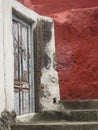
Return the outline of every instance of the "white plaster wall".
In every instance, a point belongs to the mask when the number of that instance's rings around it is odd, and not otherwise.
[[[55,70],[53,66],[54,66],[54,62],[55,62],[54,58],[55,54],[55,43],[54,28],[54,23],[52,19],[48,17],[45,17],[41,16],[41,19],[43,19],[49,22],[52,22],[52,37],[49,43],[48,42],[45,50],[50,58],[51,60],[51,65],[49,69],[43,68],[41,71],[42,75],[41,80],[41,86],[44,86],[43,92],[44,92],[43,96],[41,97],[40,102],[42,106],[42,110],[44,111],[45,110],[58,110],[58,103],[60,99],[59,87],[58,80],[58,74],[56,70]],[[56,103],[53,103],[53,98],[57,99],[56,100]]]
[[[13,102],[13,46],[12,29],[12,11],[11,0],[0,0],[0,112],[4,110],[5,109],[12,110],[14,105]]]
[[[12,111],[10,110],[14,109],[14,94],[13,87],[14,81],[13,83],[14,79],[14,75],[13,77],[14,71],[14,60],[13,45],[12,29],[12,0],[3,0],[4,6],[4,71],[5,75],[4,75],[5,77],[4,78],[5,82],[4,80],[5,83],[4,86],[6,90],[6,109]]]
[[[4,84],[4,54],[3,56],[4,52],[4,42],[3,39],[4,41],[3,32],[4,34],[3,27],[3,22],[4,18],[3,13],[4,9],[3,8],[3,0],[0,0],[0,111],[2,111],[5,107],[5,97]]]

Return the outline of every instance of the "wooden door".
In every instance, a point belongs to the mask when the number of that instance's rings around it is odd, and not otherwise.
[[[30,106],[31,98],[30,100],[31,95],[30,94],[34,93],[32,92],[31,91],[31,86],[32,88],[31,79],[31,57],[30,40],[30,25],[27,23],[15,17],[13,20],[13,36],[14,52],[14,94],[15,110],[18,115],[25,114],[29,113],[30,111]]]

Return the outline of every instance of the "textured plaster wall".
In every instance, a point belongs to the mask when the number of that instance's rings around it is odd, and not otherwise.
[[[39,1],[40,0],[18,0],[28,7],[34,10],[35,10],[41,14],[45,15],[50,16],[55,20],[55,27],[56,39],[57,69],[59,73],[60,94],[62,100],[76,100],[81,99],[79,100],[86,99],[98,99],[98,48],[98,44],[97,46],[98,38],[98,11],[97,7],[98,5],[98,1],[96,0],[57,0],[46,0],[48,1],[43,0]],[[79,10],[74,10],[77,9]]]
[[[42,17],[41,18],[45,21],[42,21],[43,26],[44,25],[42,29],[43,35],[43,45],[44,43],[42,51],[43,53],[42,60],[42,64],[41,68],[42,67],[41,71],[42,75],[41,80],[41,99],[42,109],[45,110],[50,110],[54,109],[52,110],[58,109],[57,106],[58,103],[60,99],[59,89],[58,80],[58,75],[56,70],[55,69],[55,42],[54,38],[55,40],[54,33],[54,25],[53,20],[48,18]]]
[[[9,1],[3,0],[4,4],[3,3],[4,13],[3,11],[4,15],[3,13],[4,19],[3,25],[4,31],[3,33],[4,37],[4,44],[3,42],[4,48],[4,86],[2,87],[5,87],[5,101],[6,105],[5,108],[9,110],[15,109],[14,108],[14,96],[13,89],[14,79],[13,81],[14,77],[13,75],[14,69],[14,65],[13,67],[14,61],[14,56],[13,43],[12,28],[12,0],[7,0]]]
[[[14,105],[13,100],[13,47],[12,30],[12,19],[11,14],[12,16],[11,3],[13,1],[9,0],[8,1],[4,0],[1,0],[0,3],[0,30],[1,34],[0,41],[0,50],[1,48],[0,55],[0,111],[4,110],[5,109],[12,110]]]
[[[4,65],[4,54],[3,56],[4,52],[3,41],[4,35],[3,37],[3,33],[1,33],[0,40],[0,53],[1,51],[0,56],[0,92],[1,90],[0,99],[0,110],[2,111],[4,109],[5,105],[4,101],[5,103],[5,99],[4,86],[4,69],[2,68]],[[3,9],[3,0],[1,0],[0,3],[0,32],[3,32],[3,13],[2,15]],[[2,103],[1,101],[2,99]]]
[[[37,11],[39,14],[48,16],[52,14],[53,14],[57,13],[56,14],[64,11],[72,9],[85,8],[94,7],[98,6],[98,1],[96,0],[17,0],[19,1],[23,4],[25,5],[33,10]]]
[[[43,110],[53,110],[57,109],[57,105],[60,98],[58,82],[58,75],[56,70],[55,69],[55,48],[54,27],[54,23],[52,19],[50,18],[41,16],[38,20],[37,23],[36,27],[34,31],[34,45],[36,46],[35,49],[35,60],[37,60],[37,68],[36,66],[37,73],[36,71],[37,75],[35,78],[37,79],[36,82],[35,86],[37,86],[37,90],[36,91],[38,94],[38,100],[40,99],[39,103],[40,105],[40,109]],[[35,88],[36,90],[36,87]],[[35,94],[36,96],[36,93]]]
[[[56,34],[58,37],[60,33],[62,37],[56,38],[58,44],[57,45],[57,68],[59,72],[59,81],[60,85],[61,99],[71,100],[94,99],[98,99],[98,43],[98,8],[92,8],[90,9],[85,9],[81,10],[81,9],[67,11],[57,15],[57,20],[60,24],[56,26],[56,30],[58,30]],[[59,21],[60,17],[63,17],[63,21]]]

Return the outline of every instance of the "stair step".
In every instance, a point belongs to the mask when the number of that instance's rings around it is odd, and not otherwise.
[[[11,126],[11,130],[98,130],[98,122],[35,122],[37,123],[33,123],[25,124],[27,123],[23,124],[15,124]]]
[[[98,100],[78,100],[74,101],[61,101],[59,102],[63,105],[64,109],[76,109],[74,110],[79,109],[98,109]]]
[[[34,122],[39,121],[63,121],[61,120],[68,121],[97,121],[98,119],[98,110],[67,110],[65,111],[46,111],[39,113],[37,113],[34,117],[29,120],[29,122],[33,122],[36,121]]]
[[[74,121],[97,121],[98,119],[98,110],[71,110],[70,112],[71,120]]]

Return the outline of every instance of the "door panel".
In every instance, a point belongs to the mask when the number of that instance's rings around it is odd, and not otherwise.
[[[29,64],[28,61],[29,63],[28,58],[28,50],[29,52],[28,45],[28,29],[26,27],[22,27],[22,50],[23,48],[22,52],[24,53],[22,53],[23,67],[23,75],[22,80],[24,81],[28,81],[29,80],[29,76],[28,71]]]
[[[14,96],[15,108],[15,112],[18,114],[20,114],[20,100],[19,102],[20,97],[20,93],[19,89],[14,89]]]
[[[19,66],[18,61],[19,59],[18,50],[19,52],[18,48],[19,50],[18,45],[18,23],[16,22],[14,22],[13,27],[13,36],[14,42],[13,40],[14,44],[14,65],[15,69],[14,74],[14,78],[17,82],[19,79],[19,75],[18,77],[19,73]]]
[[[30,51],[31,49],[29,48],[30,40],[30,32],[29,34],[30,25],[26,23],[24,25],[24,21],[22,24],[22,20],[20,23],[17,19],[14,19],[13,22],[13,36],[14,52],[14,94],[15,92],[14,96],[15,100],[14,98],[15,104],[15,110],[18,115],[23,114],[29,113],[30,111],[30,94],[32,94],[31,90],[30,89],[31,85],[31,81],[28,79],[32,77],[28,77],[32,75],[30,74],[29,76],[29,72],[31,69],[29,64],[31,64],[30,61],[31,61],[30,57],[31,59],[30,53],[31,55]]]

